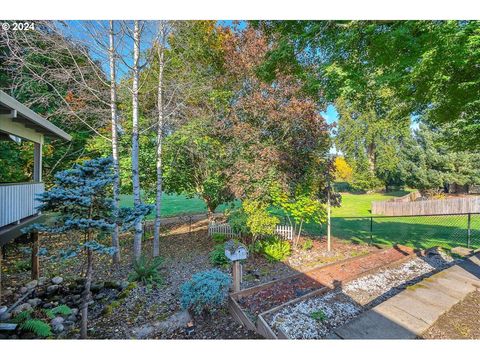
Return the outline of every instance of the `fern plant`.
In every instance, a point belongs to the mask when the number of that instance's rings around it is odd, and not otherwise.
[[[19,313],[13,318],[12,322],[19,324],[31,319],[31,316],[32,310],[24,310]]]
[[[67,316],[72,314],[72,310],[69,306],[65,305],[60,305],[51,309],[46,310],[45,312],[48,317],[52,319],[54,318],[58,315]]]
[[[44,321],[40,319],[36,319],[32,318],[32,310],[26,310],[19,313],[13,320],[13,322],[18,324],[20,331],[33,332],[36,336],[44,338],[52,335],[51,328],[49,324]]]
[[[141,256],[140,259],[134,261],[133,266],[133,270],[130,274],[128,278],[129,281],[141,282],[145,285],[159,285],[163,283],[163,279],[159,271],[159,269],[163,262],[163,259],[159,257],[152,258],[148,258],[144,256]]]
[[[43,321],[39,319],[29,319],[19,325],[19,328],[23,331],[33,332],[36,335],[40,337],[44,337],[44,338],[52,335],[51,329],[50,325]]]

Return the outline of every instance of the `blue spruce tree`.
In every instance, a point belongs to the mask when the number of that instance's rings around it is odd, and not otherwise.
[[[61,257],[68,258],[80,255],[86,256],[87,268],[84,276],[85,284],[82,299],[81,312],[82,316],[81,329],[81,338],[87,338],[88,304],[91,298],[92,268],[93,270],[94,253],[99,253],[113,255],[118,249],[114,247],[106,246],[100,243],[101,239],[105,239],[113,230],[115,224],[119,224],[124,232],[136,224],[151,211],[151,206],[141,205],[134,208],[121,208],[118,217],[114,217],[113,201],[109,196],[111,192],[111,186],[114,180],[113,165],[111,158],[98,158],[75,165],[72,169],[59,172],[55,176],[54,187],[36,197],[42,204],[37,208],[43,212],[51,212],[55,214],[48,223],[33,225],[29,230],[33,230],[51,233],[61,233],[74,232],[75,236],[69,237],[76,240],[69,247],[61,250]]]

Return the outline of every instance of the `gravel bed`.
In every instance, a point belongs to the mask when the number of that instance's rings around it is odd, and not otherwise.
[[[398,293],[405,288],[418,282],[424,278],[449,266],[455,262],[453,258],[442,252],[432,252],[424,256],[410,260],[394,267],[385,269],[376,273],[364,276],[350,282],[339,288],[317,297],[313,297],[280,309],[275,313],[267,315],[265,319],[277,334],[281,330],[287,337],[295,339],[317,339],[327,337],[336,328],[346,323],[364,311],[375,306]]]

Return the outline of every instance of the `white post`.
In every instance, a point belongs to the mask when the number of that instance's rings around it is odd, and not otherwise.
[[[327,197],[327,251],[331,252],[331,215],[330,196],[330,190],[328,190]]]
[[[40,143],[36,143],[35,141],[34,146],[34,165],[33,178],[34,182],[42,182],[42,144]]]

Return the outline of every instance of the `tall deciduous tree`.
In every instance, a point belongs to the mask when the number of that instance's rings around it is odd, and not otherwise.
[[[114,215],[118,216],[119,207],[120,185],[119,149],[118,138],[118,127],[117,100],[116,67],[115,31],[114,26],[114,20],[109,20],[109,52],[110,80],[110,96],[111,118],[111,129],[113,170],[114,174],[113,185],[113,199]],[[113,256],[114,263],[120,263],[119,229],[117,224],[115,224],[112,235],[112,246],[118,249]]]
[[[169,26],[166,21],[159,21],[158,38],[157,51],[159,68],[158,69],[157,103],[158,112],[158,116],[156,150],[156,200],[155,204],[156,211],[154,229],[153,254],[154,257],[159,256],[159,244],[161,220],[162,200],[163,191],[162,186],[163,181],[162,164],[162,148],[164,132],[165,113],[164,112],[164,79],[165,57],[166,48],[168,35],[169,35]]]
[[[134,206],[140,206],[142,202],[141,199],[140,178],[139,171],[139,100],[138,96],[139,92],[140,54],[141,28],[138,20],[134,20],[133,31],[133,55],[132,78],[132,149],[131,153],[132,159],[132,178],[134,202]],[[137,222],[135,226],[134,241],[133,249],[134,257],[137,261],[140,257],[141,253],[143,227],[141,222]]]
[[[274,75],[274,69],[286,70],[304,79],[309,90],[322,92],[330,102],[341,96],[371,99],[376,89],[387,87],[392,89],[395,97],[392,121],[414,114],[431,125],[440,126],[450,123],[449,144],[453,147],[474,150],[479,149],[480,125],[478,121],[480,89],[480,36],[480,21],[451,20],[447,21],[301,21],[279,22],[268,21],[256,23],[277,38],[280,45],[269,53],[269,60],[265,65],[265,74]]]
[[[342,152],[349,163],[353,165],[353,175],[352,184],[362,190],[374,190],[376,186],[381,185],[380,181],[387,187],[391,185],[402,185],[402,180],[397,168],[401,158],[400,153],[404,139],[410,136],[410,118],[395,119],[395,126],[391,126],[394,122],[389,116],[389,108],[385,106],[386,100],[384,95],[382,104],[367,102],[363,104],[359,101],[354,101],[341,97],[336,102],[336,106],[339,116],[335,141],[336,148]]]
[[[304,182],[313,163],[326,157],[330,144],[328,126],[320,114],[320,110],[315,100],[303,91],[301,82],[291,76],[278,75],[272,83],[262,80],[258,75],[258,69],[271,46],[261,32],[249,28],[243,31],[231,34],[226,40],[225,53],[225,66],[227,74],[231,78],[233,95],[231,102],[231,110],[229,116],[220,121],[220,127],[228,145],[228,154],[234,161],[228,172],[232,190],[238,198],[268,198],[268,190],[273,183],[278,184],[283,191],[294,192],[297,184]]]

